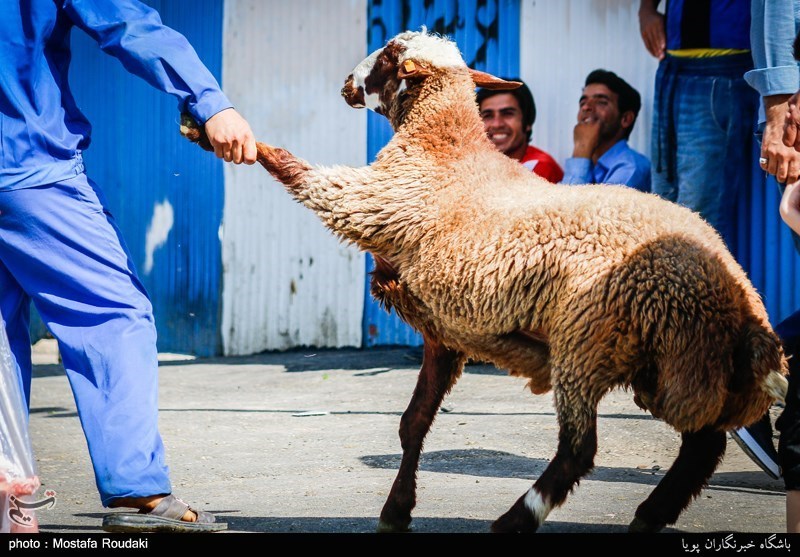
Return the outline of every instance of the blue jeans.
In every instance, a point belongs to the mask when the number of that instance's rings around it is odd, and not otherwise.
[[[660,63],[656,77],[652,143],[652,191],[664,198],[685,206],[697,212],[722,235],[729,247],[736,244],[736,201],[739,188],[747,184],[751,174],[753,129],[758,107],[758,94],[743,80],[743,74],[753,67],[750,54],[709,58],[684,58],[668,56]]]
[[[58,343],[66,373],[72,388],[103,504],[108,505],[114,498],[156,495],[171,492],[163,445],[158,430],[158,366],[155,329],[151,304],[113,219],[105,207],[102,193],[83,173],[58,183],[16,190],[0,190],[0,308],[27,402],[30,398],[31,376],[31,355],[28,328],[31,299]]]

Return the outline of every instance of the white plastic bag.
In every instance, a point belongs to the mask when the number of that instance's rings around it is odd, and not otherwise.
[[[28,432],[28,413],[15,363],[11,353],[4,322],[0,320],[0,532],[38,533],[38,525],[32,509],[23,503],[38,490],[40,483],[37,474]]]

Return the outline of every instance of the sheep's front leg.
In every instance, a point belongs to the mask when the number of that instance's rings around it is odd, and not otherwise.
[[[494,522],[491,528],[493,532],[510,533],[534,533],[544,521],[551,510],[561,505],[579,480],[592,470],[597,447],[596,421],[597,411],[597,403],[602,396],[601,392],[594,393],[580,392],[578,385],[570,385],[556,384],[554,388],[556,410],[560,426],[557,453],[538,480],[534,484],[508,511]]]
[[[403,454],[399,470],[387,500],[381,512],[378,528],[378,532],[395,532],[408,531],[411,520],[411,512],[416,503],[416,476],[424,439],[428,432],[443,399],[455,384],[463,369],[464,357],[461,353],[448,349],[437,342],[426,338],[424,345],[424,356],[416,387],[409,404],[401,419],[399,432]]]
[[[650,495],[637,509],[634,519],[629,527],[629,532],[657,532],[665,526],[676,522],[680,514],[703,489],[723,458],[726,448],[726,436],[724,432],[705,428],[700,431],[682,434],[682,443],[677,457],[669,470]]]
[[[334,233],[357,244],[364,249],[372,249],[375,245],[374,234],[386,225],[384,211],[386,202],[379,196],[374,195],[375,185],[379,180],[371,166],[356,168],[341,166],[326,168],[314,166],[284,149],[256,142],[257,160],[278,182],[282,183],[292,197],[316,213],[325,226]],[[204,129],[187,114],[183,114],[180,129],[183,136],[207,150],[212,150]]]
[[[299,185],[304,181],[306,173],[312,170],[310,165],[283,149],[273,147],[260,142],[256,142],[257,160],[276,180],[290,187]],[[214,152],[206,133],[204,127],[199,125],[189,113],[182,113],[181,118],[180,133],[191,142],[195,143],[205,150]]]

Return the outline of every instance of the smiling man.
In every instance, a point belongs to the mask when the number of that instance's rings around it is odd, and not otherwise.
[[[501,152],[520,162],[535,173],[554,183],[560,182],[564,174],[561,168],[552,156],[530,144],[536,113],[536,108],[532,94],[524,82],[519,88],[512,90],[496,90],[480,89],[477,94],[477,100],[481,117],[488,137]],[[523,82],[518,78],[502,78],[511,81]]]
[[[612,72],[599,69],[589,73],[579,102],[578,121],[574,129],[574,143],[573,156],[566,161],[564,184],[602,183],[626,185],[649,193],[651,185],[651,166],[648,158],[630,148],[627,142],[642,104],[639,93],[625,81]]]

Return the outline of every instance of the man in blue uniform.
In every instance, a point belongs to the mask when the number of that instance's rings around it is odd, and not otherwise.
[[[139,508],[140,514],[114,513],[104,518],[105,529],[128,531],[144,530],[201,531],[224,529],[209,513],[194,510],[173,496],[157,421],[157,349],[152,307],[111,214],[107,210],[101,189],[85,175],[82,153],[90,144],[90,125],[75,104],[68,83],[71,32],[75,27],[89,34],[103,50],[119,59],[127,70],[179,99],[179,107],[204,125],[217,156],[229,162],[253,164],[257,155],[250,125],[235,111],[215,80],[183,36],[163,25],[157,12],[135,0],[11,0],[3,3],[0,21],[0,165],[0,308],[26,397],[30,401],[31,357],[28,329],[31,299],[58,343],[86,438],[103,506]]]

